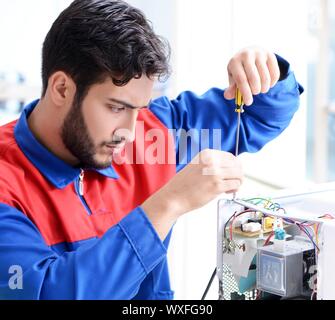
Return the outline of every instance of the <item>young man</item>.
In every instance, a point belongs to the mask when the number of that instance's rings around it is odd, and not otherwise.
[[[240,152],[255,152],[287,127],[298,107],[301,89],[285,60],[265,50],[252,48],[242,50],[231,59],[228,66],[230,85],[227,90],[211,89],[201,97],[187,91],[171,102],[165,96],[151,101],[154,80],[169,74],[167,46],[156,36],[141,12],[122,1],[102,0],[75,0],[55,21],[44,42],[42,67],[43,91],[42,98],[27,105],[19,119],[0,128],[0,297],[4,299],[172,299],[167,266],[166,255],[172,226],[182,214],[204,205],[221,193],[232,193],[239,189],[243,176],[240,164],[232,154],[235,148],[236,116],[233,99],[236,87],[240,89],[247,105],[241,126]],[[209,143],[204,143],[196,133],[203,129],[208,131]],[[191,133],[192,145],[184,144],[181,132]],[[194,145],[199,149],[192,151]]]

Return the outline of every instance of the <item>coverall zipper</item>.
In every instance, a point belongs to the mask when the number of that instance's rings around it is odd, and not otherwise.
[[[92,213],[84,197],[84,190],[85,192],[84,185],[84,175],[85,173],[83,169],[82,168],[79,176],[78,181],[76,185],[76,191],[79,196],[80,199],[85,208],[89,215],[93,214]]]

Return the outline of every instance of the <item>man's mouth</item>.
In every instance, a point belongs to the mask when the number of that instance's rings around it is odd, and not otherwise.
[[[106,147],[112,151],[113,153],[117,153],[121,151],[125,146],[125,143],[120,143],[118,144],[106,144]]]

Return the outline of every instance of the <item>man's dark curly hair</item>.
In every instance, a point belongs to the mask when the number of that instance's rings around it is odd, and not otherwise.
[[[73,79],[77,87],[76,99],[81,100],[86,95],[90,87],[96,83],[101,83],[110,77],[115,85],[122,86],[126,84],[133,78],[138,78],[145,74],[148,78],[156,77],[160,80],[169,76],[170,72],[169,64],[170,48],[167,42],[155,34],[149,22],[141,11],[120,0],[75,0],[69,7],[62,12],[53,24],[44,41],[42,55],[42,76],[43,86],[42,97],[46,92],[49,78],[54,72],[63,71]]]

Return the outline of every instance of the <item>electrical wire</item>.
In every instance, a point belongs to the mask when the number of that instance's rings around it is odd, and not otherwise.
[[[292,219],[284,218],[283,220],[289,223],[291,223],[297,225],[302,232],[304,232],[312,243],[317,252],[320,250],[317,243],[313,240],[313,236],[308,231],[307,227],[314,225],[312,224],[305,225],[304,223],[307,223],[307,221],[300,223]],[[266,208],[275,211],[283,210],[284,213],[286,213],[285,209],[281,207],[279,203],[272,202],[268,199],[264,198],[253,198],[245,200],[249,202],[257,201],[256,205],[266,202],[264,206],[264,208]],[[331,219],[335,219],[334,218],[333,216],[329,214],[326,214],[321,217],[326,217]],[[317,241],[317,231],[315,231],[315,236]],[[268,215],[263,215],[266,216]]]
[[[205,300],[205,299],[210,288],[214,279],[216,274],[217,269],[215,266],[215,268],[205,290],[202,296],[201,300]]]
[[[275,236],[274,235],[274,232],[272,231],[264,243],[263,247],[264,246],[266,246],[270,241],[271,237]]]
[[[318,246],[314,241],[312,236],[304,225],[303,223],[299,223],[295,220],[287,218],[282,219],[288,223],[296,225],[302,232],[304,232],[312,243],[315,249],[316,249],[318,253],[320,250]]]

